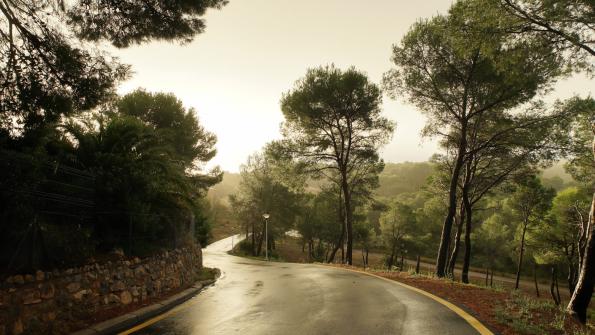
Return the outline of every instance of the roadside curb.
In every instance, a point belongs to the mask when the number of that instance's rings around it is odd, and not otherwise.
[[[136,325],[163,313],[188,300],[193,297],[205,288],[214,284],[220,276],[220,272],[217,268],[217,273],[214,279],[202,280],[197,282],[187,289],[161,301],[126,314],[104,321],[82,330],[72,333],[72,335],[104,335],[117,333],[128,329]]]

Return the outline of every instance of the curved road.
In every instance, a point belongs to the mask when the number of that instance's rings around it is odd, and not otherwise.
[[[203,250],[205,266],[221,268],[222,274],[217,283],[179,307],[179,311],[147,322],[135,334],[284,334],[449,334],[479,334],[476,330],[460,316],[436,301],[394,283],[358,273],[316,265],[257,261],[229,255],[225,252],[231,248],[231,237],[214,243]]]

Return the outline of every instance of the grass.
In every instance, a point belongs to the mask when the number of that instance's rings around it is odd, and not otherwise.
[[[591,334],[594,332],[591,324],[590,327],[581,327],[565,313],[564,309],[547,300],[533,298],[517,291],[512,291],[509,298],[502,304],[499,304],[495,309],[497,322],[508,325],[513,329],[515,333],[524,334],[561,334],[568,335]]]
[[[220,270],[215,268],[213,268],[203,267],[199,273],[197,279],[196,278],[197,281],[208,280],[216,279],[220,274]]]

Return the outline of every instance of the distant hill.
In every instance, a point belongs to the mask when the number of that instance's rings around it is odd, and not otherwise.
[[[379,177],[380,186],[375,192],[378,196],[383,197],[392,198],[400,194],[418,191],[422,186],[426,184],[427,178],[433,173],[433,165],[429,162],[405,162],[403,163],[387,163],[384,170]],[[211,188],[208,193],[208,197],[211,201],[216,200],[228,205],[228,197],[237,191],[241,178],[239,173],[224,172],[223,178],[222,182]],[[563,169],[564,162],[558,162],[551,167],[544,170],[541,176],[542,181],[546,186],[553,187],[558,190],[565,188],[573,184],[573,178]],[[322,182],[318,181],[312,181],[308,191],[317,192]]]
[[[228,204],[229,195],[234,194],[238,189],[241,177],[239,173],[224,172],[222,181],[209,189],[207,196],[208,199],[212,201],[222,202],[224,204]]]
[[[542,177],[547,178],[560,177],[563,181],[567,183],[573,181],[572,177],[565,171],[564,167],[565,161],[561,161],[556,163],[552,166],[546,169],[542,172]]]
[[[379,176],[380,187],[375,192],[378,196],[391,198],[403,193],[415,192],[421,188],[433,171],[433,165],[428,162],[406,162],[402,163],[386,163],[384,171]],[[220,202],[226,205],[228,204],[229,195],[234,194],[238,189],[241,177],[239,173],[224,172],[223,178],[222,182],[212,187],[209,191],[207,197],[213,202]],[[311,181],[311,186],[307,189],[312,192],[318,192],[320,185],[324,182],[318,181]]]
[[[384,171],[380,174],[379,179],[380,186],[375,192],[378,196],[391,198],[400,194],[418,191],[422,186],[426,184],[427,179],[433,172],[434,168],[432,163],[428,162],[406,162],[402,163],[386,163]]]
[[[561,161],[548,168],[543,171],[540,177],[543,184],[548,187],[551,187],[559,191],[576,184],[573,178],[565,171],[564,167],[565,161]]]

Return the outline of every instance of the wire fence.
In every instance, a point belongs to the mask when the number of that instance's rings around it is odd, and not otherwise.
[[[195,236],[193,215],[179,213],[156,213],[126,210],[125,206],[106,205],[97,194],[97,178],[92,172],[29,154],[5,150],[0,150],[0,252],[0,276],[19,272],[68,267],[82,264],[100,257],[109,257],[115,253],[128,256],[149,254],[158,250],[175,248],[192,240]]]

